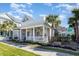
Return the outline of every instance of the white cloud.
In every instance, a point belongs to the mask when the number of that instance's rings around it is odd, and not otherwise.
[[[66,11],[70,11],[75,8],[79,8],[79,3],[75,5],[67,4],[60,4],[56,6],[54,7],[56,8],[60,8],[58,9],[65,8]],[[52,9],[53,11],[53,6]]]
[[[27,5],[20,4],[21,7],[25,8],[26,6]]]
[[[43,17],[47,16],[47,14],[41,14],[38,16]]]
[[[19,8],[19,5],[14,3],[13,3],[9,6],[11,6],[11,8],[15,10]]]
[[[54,7],[59,8],[65,8],[65,9],[70,11],[71,10],[73,9],[73,6],[68,4],[60,4]],[[52,8],[53,8],[53,7],[52,6]]]
[[[66,17],[66,15],[62,14],[58,16],[60,17],[59,18],[61,21],[65,19]]]
[[[62,15],[62,14],[65,15],[71,14],[71,11],[74,7],[74,5],[68,4],[57,4],[59,5],[54,5],[56,6],[52,7],[52,11],[55,9],[57,9],[56,12]]]
[[[23,4],[19,4],[13,3],[10,5],[13,10],[22,9],[23,9],[27,6]]]
[[[27,3],[28,5],[32,5],[32,3]]]
[[[27,6],[23,4],[16,4],[14,3],[10,5],[12,10],[8,13],[13,14],[19,14],[15,16],[20,19],[22,19],[20,17],[24,16],[22,15],[27,15],[31,17],[32,17],[32,13],[29,13],[34,11],[30,10],[30,11],[25,8]],[[31,4],[30,3],[30,5],[31,5]]]
[[[52,6],[52,3],[44,3],[44,5],[48,6]]]
[[[32,9],[28,10],[32,13],[33,13],[33,10]]]
[[[31,5],[32,7],[32,3],[26,3],[30,9]]]

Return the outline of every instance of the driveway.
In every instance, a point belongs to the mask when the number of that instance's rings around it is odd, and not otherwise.
[[[35,53],[43,56],[72,56],[72,55],[65,53],[63,53],[52,51],[40,48],[37,48],[41,45],[33,44],[21,44],[8,41],[4,40],[0,40],[0,42],[3,42],[8,44],[8,45],[16,47],[21,49]],[[0,37],[0,39],[1,39],[1,38]]]

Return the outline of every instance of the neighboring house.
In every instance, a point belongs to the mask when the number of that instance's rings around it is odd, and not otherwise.
[[[75,29],[71,28],[60,27],[59,26],[58,31],[61,36],[73,35],[74,34],[74,30]]]
[[[10,38],[12,35],[13,39],[15,39],[21,41],[31,41],[43,43],[48,43],[50,38],[51,38],[51,29],[49,25],[45,20],[46,19],[38,20],[34,20],[30,18],[28,18],[30,19],[26,21],[21,23],[19,27],[18,25],[18,28],[14,29],[12,34],[11,32],[10,34]],[[4,16],[3,15],[3,17],[4,17]],[[10,17],[10,19],[11,19],[11,18]]]
[[[63,36],[67,36],[67,28],[63,27],[60,26],[58,29],[59,34],[63,37]]]

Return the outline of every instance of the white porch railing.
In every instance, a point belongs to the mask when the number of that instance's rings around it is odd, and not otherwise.
[[[38,41],[43,41],[43,37],[41,36],[35,36],[35,40],[33,41],[40,42]]]
[[[28,36],[27,35],[26,40],[33,41],[33,36]]]
[[[38,36],[32,37],[34,36],[29,36],[25,38],[27,39],[26,40],[37,42],[42,42],[40,43],[44,42],[42,43],[47,42],[48,42],[48,36],[45,36],[43,39],[43,36]]]

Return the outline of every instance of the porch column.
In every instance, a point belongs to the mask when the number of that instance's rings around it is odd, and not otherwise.
[[[28,40],[27,37],[27,28],[26,31],[26,40]]]
[[[20,30],[20,40],[22,40],[22,37],[21,34],[22,36],[21,32],[21,28]]]
[[[52,32],[51,28],[50,27],[50,41],[51,39],[52,34],[51,36]]]
[[[8,37],[10,37],[10,30],[8,33]]]
[[[33,26],[33,41],[35,41],[35,28]]]
[[[45,27],[43,25],[43,41],[45,38]]]
[[[11,37],[11,31],[9,31],[9,37]]]
[[[11,32],[13,32],[12,35],[13,40],[14,38],[14,30]]]

